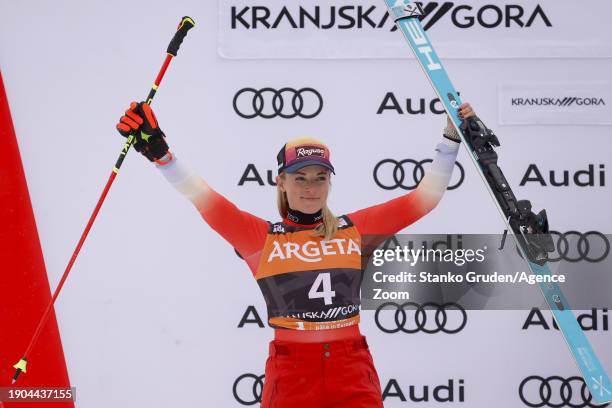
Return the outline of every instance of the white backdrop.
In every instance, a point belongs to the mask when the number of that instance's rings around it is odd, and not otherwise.
[[[305,135],[322,139],[330,146],[336,171],[329,205],[338,215],[395,197],[404,190],[382,190],[373,182],[372,169],[381,159],[430,159],[445,122],[442,114],[405,114],[406,99],[432,101],[434,95],[414,60],[400,59],[224,59],[218,52],[228,1],[185,1],[81,2],[65,0],[20,2],[0,0],[0,61],[51,284],[54,289],[124,142],[113,127],[131,100],[144,99],[164,57],[167,44],[181,16],[189,15],[196,21],[158,91],[153,107],[172,149],[214,187],[242,208],[269,220],[277,220],[274,187],[253,182],[237,185],[249,162],[263,174],[275,168],[275,154],[287,139]],[[127,406],[240,407],[233,393],[234,381],[244,373],[262,374],[272,330],[250,323],[238,329],[241,318],[251,304],[265,320],[265,305],[253,277],[234,251],[205,224],[190,203],[173,190],[151,164],[134,152],[130,152],[80,255],[56,307],[71,382],[77,389],[77,407]],[[573,97],[571,87],[575,82],[604,83],[599,96],[610,109],[610,58],[491,59],[481,54],[479,59],[454,58],[444,63],[462,97],[501,138],[500,165],[519,198],[530,198],[535,209],[547,208],[552,229],[610,232],[610,181],[597,178],[594,186],[546,186],[533,182],[518,186],[530,164],[535,164],[546,179],[552,170],[560,180],[563,170],[610,169],[610,125],[583,126],[564,123],[562,106],[539,107],[544,115],[553,111],[552,125],[500,125],[500,117],[510,113],[500,108],[500,91],[517,82],[535,88],[566,83],[553,98]],[[498,407],[523,407],[517,390],[521,381],[531,375],[570,377],[579,373],[561,337],[555,330],[521,329],[529,312],[470,312],[467,327],[458,334],[384,334],[375,327],[372,311],[363,311],[361,328],[368,338],[384,389],[394,378],[409,400],[388,396],[384,406],[401,407],[410,404],[485,407],[495,400]],[[457,158],[467,172],[463,185],[447,193],[432,213],[404,231],[411,233],[500,233],[504,225],[463,149]],[[315,88],[323,98],[322,112],[312,119],[245,119],[237,115],[231,103],[237,91],[246,88]],[[597,2],[598,7],[579,10],[593,20],[580,21],[572,15],[551,11],[556,24],[583,25],[606,32],[600,17],[612,13],[610,2]],[[424,386],[446,385],[451,378],[455,384],[454,403],[410,402],[410,385],[421,395]],[[601,329],[588,334],[604,365],[612,372],[610,331]],[[391,109],[376,113],[389,91],[399,100],[403,114]],[[236,389],[240,399],[255,400],[245,379]],[[429,32],[433,43],[450,43],[442,29]],[[570,106],[577,122],[590,112],[587,107]],[[558,1],[539,2],[547,10],[554,10]],[[468,45],[478,49],[480,37],[473,35]],[[386,33],[389,40],[397,43],[400,33]],[[465,390],[463,402],[458,397],[460,379]],[[577,40],[589,40],[576,28]],[[266,56],[265,44],[257,51]]]

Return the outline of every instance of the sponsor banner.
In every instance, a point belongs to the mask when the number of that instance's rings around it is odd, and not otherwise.
[[[544,124],[557,125],[612,125],[612,83],[547,83],[535,82],[533,83],[518,83],[500,84],[499,89],[499,123],[503,125],[540,125]]]
[[[312,2],[290,2],[282,0],[219,0],[219,54],[224,58],[243,59],[296,58],[300,59],[385,58],[413,58],[388,12],[383,0],[352,0],[348,2],[333,0],[319,0]],[[461,0],[438,2],[422,2],[425,14],[421,18],[424,28],[432,37],[441,58],[469,58],[612,57],[612,44],[605,39],[612,38],[612,27],[602,19],[612,11],[612,3],[602,0],[592,0],[587,7],[577,7],[575,2],[567,0],[533,2],[528,0]]]

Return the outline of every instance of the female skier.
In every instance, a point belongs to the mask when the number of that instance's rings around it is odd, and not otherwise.
[[[294,139],[285,144],[278,153],[277,204],[282,221],[270,223],[238,208],[214,190],[170,151],[153,112],[148,104],[132,102],[116,126],[122,136],[135,135],[134,148],[154,163],[168,182],[191,201],[208,224],[235,248],[249,266],[264,296],[267,306],[269,326],[276,328],[274,340],[270,341],[261,406],[283,408],[375,408],[383,406],[379,379],[365,338],[359,331],[360,287],[363,272],[361,260],[362,236],[368,234],[393,235],[419,219],[435,207],[446,190],[454,167],[460,139],[449,118],[431,165],[416,189],[392,200],[345,215],[336,217],[327,206],[331,175],[334,171],[328,147],[319,141],[311,138]],[[470,105],[464,102],[459,109],[460,120],[475,115]]]

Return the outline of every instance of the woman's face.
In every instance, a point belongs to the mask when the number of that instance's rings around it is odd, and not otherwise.
[[[324,207],[326,203],[329,191],[330,183],[330,171],[325,167],[318,165],[311,165],[302,168],[293,173],[285,173],[284,178],[277,176],[276,181],[281,191],[286,193],[290,208],[307,214],[311,214],[315,213]]]

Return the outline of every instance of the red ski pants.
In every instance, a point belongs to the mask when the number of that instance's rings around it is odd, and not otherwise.
[[[277,341],[271,341],[269,347],[269,357],[266,362],[265,376],[261,408],[376,408],[383,407],[379,379],[365,337],[361,336],[355,339],[342,340],[325,343],[293,343]]]

